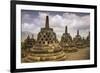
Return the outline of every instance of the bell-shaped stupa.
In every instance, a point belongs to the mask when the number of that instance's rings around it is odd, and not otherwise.
[[[46,27],[42,28],[41,29],[37,36],[37,41],[35,45],[30,49],[30,54],[29,54],[27,59],[26,60],[27,62],[31,62],[44,61],[58,61],[61,60],[59,61],[64,60],[66,59],[66,57],[65,53],[64,53],[62,48],[60,46],[56,37],[56,33],[54,32],[52,28],[49,27],[49,18],[50,17],[46,16],[46,21],[45,26]]]

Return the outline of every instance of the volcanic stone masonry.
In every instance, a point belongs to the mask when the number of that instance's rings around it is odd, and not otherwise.
[[[35,40],[32,36],[32,39],[30,39],[29,35],[25,41],[25,44],[28,48],[29,49],[28,52],[24,52],[24,56],[25,55],[23,59],[22,57],[22,62],[30,62],[45,61],[62,61],[67,59],[67,56],[63,49],[65,47],[70,47],[72,46],[77,47],[81,47],[83,45],[83,41],[84,41],[84,44],[88,44],[85,46],[89,46],[90,44],[90,32],[89,35],[86,37],[88,38],[83,40],[81,37],[79,34],[79,30],[77,30],[77,35],[72,39],[71,35],[69,34],[67,29],[68,29],[66,25],[65,30],[65,34],[64,32],[61,38],[61,41],[59,42],[56,36],[56,34],[53,30],[53,29],[49,27],[49,18],[47,15],[46,18],[45,26],[46,27],[42,28],[41,29],[37,36],[37,40]],[[23,56],[23,51],[22,54]]]
[[[43,61],[54,61],[65,60],[66,58],[66,57],[65,53],[64,53],[62,48],[60,46],[56,37],[56,33],[54,33],[52,28],[49,27],[49,18],[50,17],[46,16],[46,20],[45,27],[40,29],[42,30],[38,33],[37,40],[35,44],[35,46],[34,44],[32,48],[30,48],[29,54],[27,54],[25,58],[23,60],[24,62],[28,62]]]

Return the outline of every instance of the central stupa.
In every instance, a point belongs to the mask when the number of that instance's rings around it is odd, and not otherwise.
[[[52,45],[58,42],[57,38],[56,37],[56,33],[54,33],[52,28],[49,27],[49,18],[50,17],[46,16],[46,20],[45,27],[43,28],[41,28],[41,30],[38,34],[37,39],[37,43],[40,45]]]
[[[46,18],[45,26],[43,29],[42,27],[39,33],[38,32],[37,40],[36,44],[33,46],[34,47],[30,49],[30,53],[27,60],[29,62],[45,61],[60,61],[58,60],[62,61],[60,60],[66,60],[66,56],[64,52],[63,51],[63,50],[60,46],[58,41],[56,37],[56,33],[54,32],[52,28],[49,27],[49,18],[47,15]]]

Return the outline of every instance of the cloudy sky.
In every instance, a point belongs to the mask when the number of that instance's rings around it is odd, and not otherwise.
[[[76,12],[78,13],[72,12],[58,12],[42,11],[26,10],[21,10],[21,18],[22,32],[30,32],[34,34],[34,37],[36,40],[37,36],[37,35],[41,28],[45,26],[45,19],[48,14],[49,18],[49,24],[50,28],[54,28],[53,29],[56,34],[58,39],[60,40],[60,39],[62,35],[65,31],[65,26],[68,26],[68,31],[73,38],[76,34],[77,30],[80,30],[80,34],[82,37],[86,37],[87,36],[89,31],[90,31],[90,14],[88,13],[80,13]]]

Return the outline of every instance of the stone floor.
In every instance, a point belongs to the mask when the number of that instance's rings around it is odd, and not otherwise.
[[[90,58],[90,49],[88,48],[81,48],[83,49],[78,49],[78,51],[77,52],[67,53],[66,54],[68,58],[67,60],[85,60]]]

